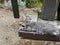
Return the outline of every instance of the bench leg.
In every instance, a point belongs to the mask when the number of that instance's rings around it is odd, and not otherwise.
[[[43,0],[43,5],[42,12],[41,19],[48,20],[55,20],[56,8],[56,0]]]
[[[57,20],[60,20],[60,0],[57,2],[59,2],[57,12]]]
[[[12,6],[14,17],[15,18],[19,18],[19,15],[18,4],[17,0],[11,0]]]

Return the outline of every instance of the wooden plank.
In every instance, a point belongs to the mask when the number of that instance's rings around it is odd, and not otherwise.
[[[24,39],[28,39],[41,41],[49,41],[60,42],[60,35],[58,36],[51,35],[47,34],[41,34],[36,32],[32,32],[22,31],[20,30],[18,33],[20,34],[18,35]]]
[[[56,8],[56,0],[43,0],[43,5],[42,12],[41,19],[48,20],[55,20]]]
[[[15,18],[19,18],[19,14],[18,5],[17,0],[11,0],[12,6],[14,17]]]

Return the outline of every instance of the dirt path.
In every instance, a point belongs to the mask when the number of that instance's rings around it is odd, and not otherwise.
[[[12,12],[8,11],[9,10],[0,9],[0,45],[13,45],[17,44],[18,39],[19,41],[18,32],[18,27],[19,27],[17,23],[16,19],[13,18]]]

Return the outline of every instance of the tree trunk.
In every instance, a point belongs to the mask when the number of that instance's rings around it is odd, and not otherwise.
[[[56,8],[56,0],[43,0],[43,5],[42,12],[41,19],[48,20],[55,20]]]

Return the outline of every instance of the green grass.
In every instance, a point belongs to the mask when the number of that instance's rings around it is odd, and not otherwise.
[[[40,8],[42,7],[42,0],[25,0],[26,4],[26,6],[31,8],[35,7]]]

